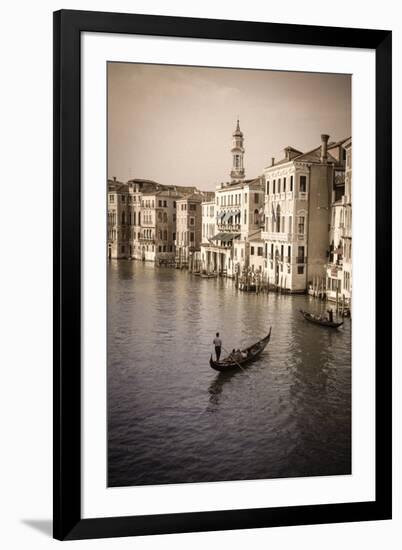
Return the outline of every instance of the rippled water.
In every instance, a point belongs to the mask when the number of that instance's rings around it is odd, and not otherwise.
[[[348,319],[339,330],[326,329],[306,322],[299,313],[300,307],[319,312],[325,305],[306,296],[258,295],[236,291],[232,281],[223,279],[201,279],[186,272],[167,268],[155,268],[149,263],[121,261],[109,262],[108,271],[108,485],[116,486],[344,474],[351,473],[351,325]],[[225,349],[244,347],[263,337],[272,324],[272,338],[263,355],[244,372],[220,375],[209,367],[214,332],[220,331]]]

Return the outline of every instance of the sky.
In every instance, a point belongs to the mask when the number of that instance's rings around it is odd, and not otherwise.
[[[320,134],[330,134],[330,142],[351,136],[351,75],[194,67],[121,63],[108,63],[108,177],[124,181],[133,178],[151,179],[167,185],[193,185],[202,190],[212,190],[223,181],[229,181],[232,162],[230,150],[237,117],[244,135],[246,178],[258,177],[274,156],[278,160],[284,157],[283,149],[289,145],[304,152],[320,145]]]

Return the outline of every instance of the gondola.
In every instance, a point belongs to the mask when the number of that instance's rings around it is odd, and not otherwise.
[[[343,321],[339,322],[332,322],[328,320],[322,318],[318,318],[314,316],[310,313],[303,310],[300,310],[300,312],[307,321],[323,326],[331,328],[336,328],[340,327],[343,323]]]
[[[271,327],[267,336],[262,339],[254,344],[243,350],[241,350],[241,353],[246,355],[244,357],[234,360],[230,359],[230,356],[227,357],[218,362],[214,360],[211,354],[210,363],[211,368],[220,372],[224,372],[234,370],[239,370],[243,368],[243,367],[257,359],[263,351],[268,343],[270,339],[271,333]]]

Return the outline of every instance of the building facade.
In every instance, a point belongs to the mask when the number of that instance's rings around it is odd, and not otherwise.
[[[332,193],[329,253],[326,275],[326,294],[328,299],[349,308],[351,303],[352,283],[352,145],[351,138],[342,143],[343,150],[343,154],[345,158],[345,170],[341,171],[335,171],[334,185]]]
[[[264,278],[269,285],[288,292],[304,292],[313,285],[324,287],[325,283],[329,236],[331,201],[335,174],[345,169],[342,143],[328,144],[329,136],[324,134],[321,137],[321,145],[309,152],[303,153],[292,147],[286,147],[284,158],[277,163],[273,158],[270,166],[265,168],[265,226],[262,235],[264,242]]]
[[[195,252],[200,250],[202,231],[202,196],[199,194],[195,194],[182,198],[177,201],[176,236],[176,263],[182,266],[188,266]]]
[[[108,181],[108,204],[107,227],[107,254],[108,258],[125,258],[129,255],[130,237],[128,222],[129,218],[128,203],[128,185],[114,179]]]

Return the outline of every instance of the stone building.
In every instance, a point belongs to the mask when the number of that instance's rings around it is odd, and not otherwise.
[[[348,306],[350,305],[352,285],[352,197],[351,193],[352,177],[352,143],[350,138],[342,143],[343,152],[342,154],[346,161],[345,170],[335,170],[335,175],[332,193],[331,210],[330,235],[329,240],[329,253],[326,274],[326,295],[329,300],[337,301]]]
[[[248,262],[249,248],[248,238],[259,231],[263,212],[264,187],[262,176],[255,179],[245,179],[244,154],[244,137],[237,120],[236,128],[233,134],[232,153],[232,168],[230,174],[232,178],[230,182],[222,183],[216,188],[215,197],[215,228],[216,232],[213,237],[208,237],[208,242],[203,241],[201,257],[203,269],[221,273],[231,277],[235,275],[235,272]],[[202,223],[210,223],[209,211]]]
[[[269,166],[264,169],[265,183],[265,226],[262,235],[264,242],[264,275],[267,282],[275,287],[291,292],[304,292],[310,287],[325,287],[326,266],[328,259],[328,251],[331,201],[335,179],[344,168],[345,162],[344,150],[342,146],[345,140],[337,143],[328,143],[329,136],[324,134],[321,138],[321,146],[305,153],[288,146],[284,151],[285,157],[276,163],[274,158]]]
[[[137,179],[131,179],[126,184],[113,179],[108,181],[108,257],[119,259],[130,258],[148,261],[169,262],[175,259],[176,224],[176,200],[192,194],[198,191],[194,186],[171,186],[163,185],[151,180]]]
[[[108,209],[107,220],[108,258],[126,258],[129,253],[130,236],[128,222],[129,218],[128,205],[128,188],[127,184],[120,182],[114,178],[108,181]]]
[[[194,252],[200,250],[202,229],[202,196],[199,194],[193,194],[177,200],[177,207],[176,230],[176,262],[181,266],[188,266],[190,258],[193,256]]]
[[[202,209],[202,245],[208,245],[213,237],[216,233],[216,221],[215,212],[216,208],[215,203],[215,193],[211,193],[211,200],[203,200],[201,205]]]

